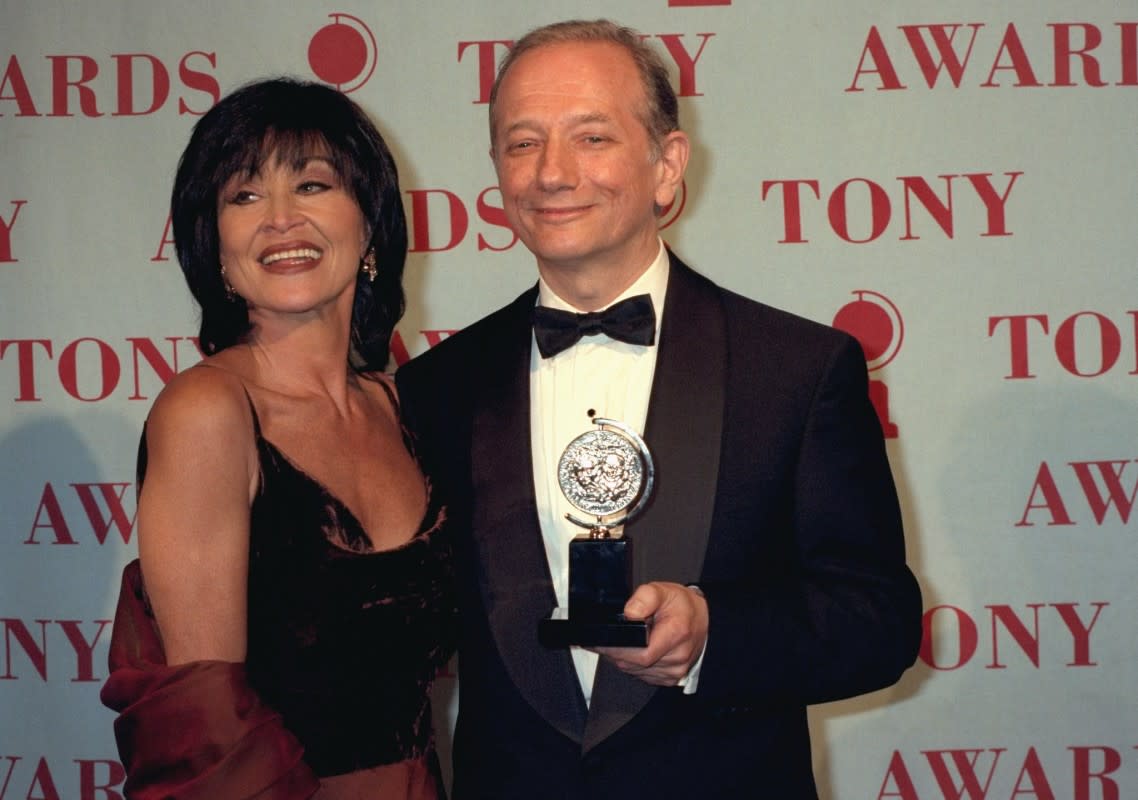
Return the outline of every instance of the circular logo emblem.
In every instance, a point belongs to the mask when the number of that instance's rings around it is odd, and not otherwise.
[[[314,34],[308,46],[308,62],[313,72],[319,79],[331,84],[344,93],[349,93],[359,88],[369,80],[375,69],[377,60],[377,47],[375,38],[369,28],[355,16],[339,13],[329,14],[333,22],[323,27]]]
[[[903,319],[897,307],[885,296],[869,290],[857,290],[852,293],[858,298],[839,309],[833,320],[833,326],[848,333],[856,338],[864,351],[869,372],[880,369],[894,359],[900,349],[904,335]]]

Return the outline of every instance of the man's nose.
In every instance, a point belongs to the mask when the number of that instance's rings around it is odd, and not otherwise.
[[[540,186],[545,189],[551,191],[574,186],[577,181],[577,164],[575,154],[570,143],[552,136],[544,145],[539,161],[537,179]]]

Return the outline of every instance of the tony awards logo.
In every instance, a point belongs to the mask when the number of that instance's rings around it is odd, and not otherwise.
[[[539,639],[546,647],[587,646],[646,646],[648,637],[648,623],[643,620],[627,620],[622,612],[631,590],[632,543],[622,527],[641,512],[649,499],[654,481],[654,468],[651,455],[643,439],[627,425],[610,419],[593,418],[595,428],[577,437],[567,446],[558,463],[558,484],[569,503],[588,518],[567,514],[566,519],[587,530],[570,541],[568,609],[558,608],[539,624]]]

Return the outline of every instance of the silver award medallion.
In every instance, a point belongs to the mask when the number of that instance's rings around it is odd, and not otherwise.
[[[623,609],[632,592],[633,536],[624,534],[622,526],[644,509],[653,489],[654,473],[653,459],[643,439],[626,424],[603,418],[592,418],[595,427],[571,441],[558,461],[557,476],[560,488],[571,505],[588,518],[565,514],[567,520],[587,530],[573,537],[568,544],[568,571],[567,606],[552,609],[538,624],[538,639],[545,647],[646,647],[651,620],[625,618]]]
[[[625,524],[642,510],[650,496],[654,480],[654,467],[650,453],[643,439],[626,424],[609,419],[594,418],[593,423],[598,427],[577,437],[567,446],[558,463],[558,483],[565,497],[576,509],[594,518],[590,522],[567,513],[566,518],[578,526],[590,529],[595,537],[609,536],[612,529]]]

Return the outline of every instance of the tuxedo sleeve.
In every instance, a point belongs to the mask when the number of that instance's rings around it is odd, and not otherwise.
[[[857,341],[842,334],[819,362],[816,379],[791,422],[798,442],[789,439],[778,482],[777,512],[716,523],[738,527],[727,534],[734,537],[768,537],[779,543],[766,552],[780,554],[774,563],[751,564],[730,575],[721,574],[699,584],[709,605],[710,628],[698,695],[711,702],[750,705],[828,702],[892,685],[915,660],[921,637],[921,600],[918,585],[906,562],[900,510],[879,422],[869,399],[865,360]]]

